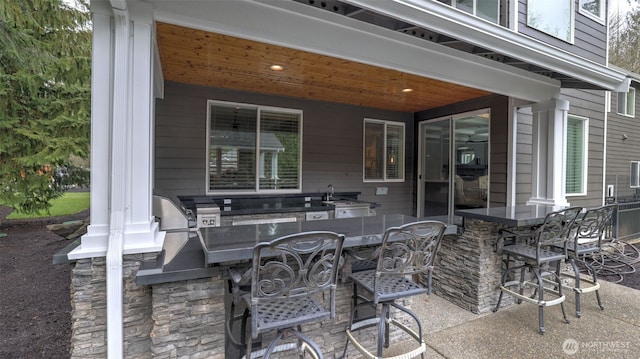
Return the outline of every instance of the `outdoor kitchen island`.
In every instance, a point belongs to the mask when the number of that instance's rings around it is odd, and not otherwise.
[[[224,323],[229,313],[230,294],[227,281],[229,267],[244,271],[249,266],[255,243],[269,241],[284,235],[307,231],[322,230],[334,231],[345,235],[344,248],[362,248],[379,244],[385,229],[418,220],[417,218],[403,215],[380,215],[374,216],[312,221],[282,222],[201,228],[197,231],[167,233],[163,252],[153,261],[143,262],[136,275],[136,285],[150,287],[154,323],[151,333],[152,351],[163,358],[169,351],[178,356],[194,351],[218,358],[237,356],[237,352],[226,344]],[[502,269],[500,230],[505,227],[525,227],[540,223],[546,214],[556,208],[547,206],[521,206],[483,209],[460,210],[455,213],[464,219],[464,230],[458,235],[456,226],[449,225],[437,256],[433,276],[435,294],[475,313],[486,313],[496,306]],[[338,288],[336,304],[338,309],[336,319],[324,321],[304,330],[327,353],[339,353],[345,341],[344,331],[349,319],[352,287],[342,283]],[[350,270],[348,263],[343,270]],[[505,304],[512,303],[508,297]]]
[[[234,357],[233,348],[225,348],[225,320],[229,313],[228,268],[233,267],[247,268],[252,256],[253,247],[257,242],[268,241],[289,234],[306,231],[327,230],[345,234],[344,248],[357,248],[377,245],[381,242],[384,231],[388,228],[416,221],[415,217],[400,215],[379,215],[375,216],[311,221],[256,224],[233,226],[201,228],[197,231],[167,233],[163,252],[153,261],[143,262],[136,275],[136,285],[148,287],[152,298],[152,309],[153,327],[151,331],[152,352],[159,357],[177,357],[199,353],[199,357],[216,358]],[[338,288],[336,303],[338,309],[336,320],[327,320],[305,329],[305,333],[318,343],[325,353],[340,352],[345,342],[345,329],[349,320],[352,287],[342,283]],[[448,226],[445,234],[455,234],[456,226]]]
[[[485,313],[495,308],[500,293],[499,289],[503,270],[502,248],[503,244],[500,233],[503,228],[527,228],[542,223],[548,213],[560,209],[560,207],[544,205],[523,205],[521,206],[485,208],[458,210],[454,214],[463,218],[462,232],[455,241],[443,240],[436,263],[437,267],[433,274],[433,281],[438,284],[435,288],[436,294],[474,313]],[[508,305],[514,302],[513,298],[503,298],[503,305]]]
[[[387,228],[414,221],[415,217],[399,215],[378,215],[373,216],[311,221],[282,222],[187,229],[166,232],[162,251],[139,254],[125,254],[123,266],[124,301],[123,306],[124,330],[124,347],[128,358],[145,358],[151,356],[161,358],[233,358],[226,351],[225,322],[229,302],[228,269],[233,266],[247,268],[252,254],[252,248],[257,242],[296,232],[321,229],[346,234],[345,248],[374,246],[381,241],[383,231]],[[493,309],[497,300],[502,262],[500,251],[500,229],[506,226],[528,226],[540,222],[551,208],[523,206],[519,207],[462,210],[455,212],[464,219],[464,233],[456,234],[461,228],[449,226],[438,253],[433,274],[434,293],[474,313],[483,313]],[[104,294],[105,259],[77,259],[74,269],[71,289],[75,320],[72,346],[86,348],[98,353],[104,350],[104,341],[106,316]],[[339,283],[337,294],[337,317],[304,329],[322,348],[325,353],[339,353],[345,341],[345,330],[349,317],[352,287],[345,283]]]

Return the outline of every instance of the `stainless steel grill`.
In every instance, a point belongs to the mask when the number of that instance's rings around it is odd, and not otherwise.
[[[196,228],[197,224],[193,214],[191,210],[187,209],[177,196],[163,191],[154,190],[153,201],[153,213],[156,218],[158,218],[160,225],[160,230],[165,231],[183,231]]]
[[[220,226],[220,208],[211,200],[201,200],[195,204],[196,213],[186,207],[178,197],[165,191],[158,190],[154,190],[153,203],[153,212],[155,217],[159,219],[160,225],[160,230],[167,231],[177,231],[194,230],[198,228]]]

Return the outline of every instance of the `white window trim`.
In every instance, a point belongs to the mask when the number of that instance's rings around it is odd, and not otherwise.
[[[472,12],[468,14],[470,14],[478,18],[488,22],[494,24],[500,25],[500,0],[495,0],[498,1],[498,7],[496,15],[496,22],[494,22],[477,15],[477,10],[478,6],[477,1],[479,0],[471,0],[473,1],[472,8]],[[457,7],[457,2],[460,0],[452,0],[451,5],[454,8],[463,12],[467,13],[467,12]]]
[[[590,18],[599,23],[604,25],[605,24],[606,16],[605,17],[606,11],[606,1],[604,0],[599,0],[601,3],[600,7],[601,11],[601,13],[599,16],[592,13],[584,9],[580,1],[578,3],[579,13],[580,13]]]
[[[618,96],[616,104],[616,112],[618,115],[626,117],[635,118],[635,114],[636,110],[635,106],[636,98],[637,93],[635,88],[631,87],[630,87],[628,92],[618,92],[617,95]],[[633,112],[630,114],[626,113],[626,109],[629,101],[629,97],[632,97]],[[619,99],[620,96],[624,96],[625,105],[624,108],[625,112],[620,112]],[[629,94],[633,93],[633,95]]]
[[[630,161],[630,188],[640,188],[640,182],[638,183],[631,183],[631,180],[633,173],[634,166],[632,165],[636,164],[636,171],[637,171],[636,175],[636,179],[640,179],[640,161]]]
[[[571,193],[567,192],[566,195],[568,197],[583,196],[587,195],[588,177],[588,166],[589,132],[589,118],[581,116],[573,115],[569,114],[567,118],[582,120],[584,132],[583,149],[584,156],[583,157],[583,163],[582,165],[584,170],[582,174],[583,179],[582,180],[583,187],[581,192]],[[566,139],[565,137],[565,152],[566,150]],[[565,182],[566,180],[566,173],[565,175]],[[568,119],[567,124],[568,126]]]
[[[205,193],[208,195],[226,195],[263,194],[283,194],[302,193],[303,175],[302,169],[303,141],[303,111],[299,109],[286,108],[266,106],[254,104],[207,99],[206,124],[206,146],[205,179]],[[300,144],[299,149],[299,161],[298,165],[299,181],[299,187],[296,189],[275,190],[263,189],[259,189],[259,174],[260,156],[257,154],[256,163],[256,175],[258,179],[255,190],[238,190],[236,191],[230,190],[210,191],[209,167],[210,159],[210,135],[211,127],[210,114],[212,104],[219,104],[229,106],[238,106],[256,108],[259,119],[260,111],[265,110],[299,114],[300,118],[299,140]],[[260,133],[260,121],[257,122],[256,132]],[[259,136],[257,136],[257,143],[256,145],[259,149]]]
[[[574,44],[575,38],[575,0],[563,0],[565,1],[569,1],[570,5],[570,34],[569,39],[565,39],[561,38],[542,29],[540,29],[529,24],[529,9],[530,3],[534,0],[530,0],[527,3],[527,13],[525,14],[526,18],[526,25],[532,29],[540,32],[564,42],[566,42],[570,44]]]
[[[363,182],[367,183],[398,182],[405,182],[406,162],[406,128],[405,123],[402,122],[365,118],[363,122],[363,127],[362,131],[363,135],[362,150],[362,174]],[[402,150],[403,154],[403,161],[401,169],[401,178],[393,179],[388,179],[387,176],[386,166],[384,166],[384,174],[382,179],[366,179],[366,170],[365,166],[366,152],[366,140],[365,136],[366,132],[366,123],[371,123],[384,124],[384,147],[385,151],[383,156],[386,160],[387,136],[387,125],[390,125],[402,127],[402,140],[403,146]]]

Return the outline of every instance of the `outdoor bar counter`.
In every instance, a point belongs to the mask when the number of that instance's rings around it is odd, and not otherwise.
[[[224,324],[229,310],[228,268],[233,267],[247,268],[252,257],[254,244],[298,232],[320,230],[334,231],[345,235],[345,249],[379,245],[385,229],[418,220],[414,217],[402,215],[380,215],[375,216],[311,221],[255,224],[204,228],[195,231],[167,232],[163,251],[155,257],[148,257],[131,268],[135,271],[135,283],[126,284],[128,293],[135,293],[143,298],[149,296],[150,307],[147,316],[152,319],[147,336],[151,341],[151,350],[155,357],[177,357],[195,355],[210,358],[221,358],[237,356],[226,340]],[[456,226],[448,226],[436,259],[433,281],[435,294],[475,313],[484,313],[493,309],[497,300],[502,270],[502,257],[500,253],[500,230],[506,227],[529,226],[541,223],[547,213],[560,208],[547,206],[520,206],[484,209],[458,210],[455,214],[463,218],[463,231],[459,235]],[[349,318],[352,287],[342,283],[338,288],[336,304],[337,316],[335,320],[326,320],[303,330],[319,344],[325,354],[341,352],[345,341],[345,331]],[[139,310],[134,300],[132,316]]]
[[[236,357],[226,348],[225,321],[229,308],[228,268],[232,266],[248,267],[254,244],[300,231],[327,230],[345,234],[345,248],[376,246],[387,228],[418,220],[414,217],[399,215],[379,215],[368,217],[242,225],[166,232],[162,252],[125,254],[123,258],[123,291],[124,349],[127,358],[147,358],[150,352],[154,358],[210,358],[219,359]],[[560,208],[544,206],[522,206],[518,207],[460,210],[455,213],[464,219],[463,228],[449,226],[436,258],[433,280],[434,293],[474,313],[483,313],[493,309],[497,300],[502,269],[502,257],[499,252],[501,228],[515,226],[530,226],[542,222],[546,213]],[[87,353],[105,353],[106,317],[106,262],[104,257],[76,259],[73,270],[71,289],[73,330],[72,347]],[[322,347],[325,357],[336,357],[330,353],[341,353],[345,340],[345,329],[349,321],[352,287],[342,282],[338,287],[336,300],[337,314],[335,320],[327,320],[302,329]]]
[[[194,352],[203,353],[206,358],[231,358],[238,355],[225,338],[224,324],[228,315],[230,298],[227,281],[229,267],[248,268],[256,243],[299,232],[324,230],[345,234],[344,248],[356,248],[379,245],[386,229],[419,220],[415,217],[400,215],[380,215],[375,216],[309,221],[241,225],[235,226],[200,228],[199,230],[167,233],[163,250],[155,259],[142,262],[136,274],[136,286],[149,288],[152,299],[152,309],[153,327],[151,331],[152,351],[157,356],[180,357]],[[349,320],[352,287],[342,283],[338,288],[336,303],[337,315],[335,320],[326,320],[303,330],[318,343],[325,354],[341,352],[346,339],[345,330]],[[449,225],[444,234],[456,234],[456,226]]]
[[[525,205],[521,206],[485,208],[458,210],[454,213],[463,218],[462,232],[455,241],[447,240],[443,241],[433,275],[435,285],[435,293],[475,313],[484,313],[493,309],[497,302],[503,267],[501,250],[502,244],[500,233],[501,229],[509,227],[528,227],[542,223],[547,213],[561,209],[560,207],[541,205]],[[511,304],[511,298],[505,298],[504,304]]]

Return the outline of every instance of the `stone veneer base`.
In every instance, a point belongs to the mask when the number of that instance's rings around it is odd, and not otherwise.
[[[223,277],[224,269],[209,278],[139,286],[135,282],[135,274],[142,261],[153,259],[157,254],[124,255],[124,344],[124,358],[204,358],[225,359],[225,294],[226,282]],[[72,333],[70,357],[74,359],[107,358],[106,331],[106,283],[104,258],[78,259],[72,272],[71,294],[72,316]],[[345,329],[349,321],[352,289],[350,283],[339,283],[336,301],[336,318],[303,326],[303,331],[321,347],[327,358],[341,355],[346,340]],[[363,342],[373,346],[372,334],[366,331],[361,333]],[[391,334],[392,341],[400,340],[400,331]],[[407,315],[396,317],[406,323],[411,323]],[[348,353],[356,355],[355,347],[350,346]],[[403,303],[410,308],[411,299],[406,299]]]

